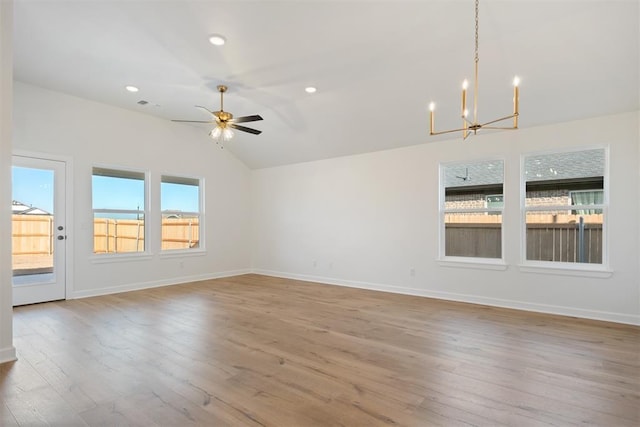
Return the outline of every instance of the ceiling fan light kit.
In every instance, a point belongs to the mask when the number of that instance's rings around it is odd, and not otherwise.
[[[229,88],[224,85],[218,85],[217,88],[220,95],[220,111],[211,111],[205,107],[199,105],[195,107],[203,109],[212,115],[213,120],[204,121],[190,120],[171,120],[175,122],[198,123],[203,123],[216,124],[216,127],[210,131],[209,135],[222,148],[224,148],[224,143],[232,139],[234,135],[233,129],[257,135],[263,132],[261,131],[236,124],[246,122],[259,121],[264,119],[259,115],[254,115],[235,118],[231,113],[224,111],[224,94]]]
[[[232,131],[229,128],[225,127],[224,128],[217,126],[209,133],[212,139],[218,143],[221,141],[226,142],[232,139],[234,135]]]
[[[462,87],[461,112],[462,124],[462,128],[435,132],[435,103],[431,102],[429,106],[430,114],[430,136],[456,132],[462,132],[463,140],[467,138],[471,133],[476,134],[479,129],[489,129],[512,130],[518,129],[519,107],[519,85],[520,81],[517,75],[513,81],[514,90],[513,101],[513,114],[483,123],[478,122],[478,90],[479,86],[478,75],[478,65],[479,61],[478,50],[478,20],[479,0],[475,0],[475,56],[474,61],[475,65],[474,78],[473,109],[473,117],[471,121],[469,118],[469,112],[467,108],[467,97],[468,81],[464,80]],[[513,121],[512,126],[491,126],[500,122],[512,119]]]

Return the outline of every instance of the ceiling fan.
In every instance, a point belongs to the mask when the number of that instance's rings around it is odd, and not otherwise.
[[[175,122],[200,123],[207,123],[216,124],[216,126],[209,134],[218,144],[229,140],[234,136],[232,129],[234,129],[252,134],[259,135],[262,131],[236,124],[264,120],[260,115],[253,115],[234,118],[232,114],[223,110],[223,94],[227,91],[228,87],[224,85],[218,85],[217,88],[220,93],[220,111],[211,111],[205,107],[201,106],[195,106],[205,110],[212,115],[212,119],[207,121],[189,120],[171,120]]]

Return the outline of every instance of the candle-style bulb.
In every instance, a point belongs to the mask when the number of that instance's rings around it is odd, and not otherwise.
[[[432,101],[429,105],[429,109],[432,113],[435,109],[435,103],[433,102]]]
[[[462,84],[462,89],[465,90],[468,88],[468,81],[469,80],[465,79]]]
[[[513,86],[518,87],[520,83],[520,78],[517,76],[515,76],[513,80]]]

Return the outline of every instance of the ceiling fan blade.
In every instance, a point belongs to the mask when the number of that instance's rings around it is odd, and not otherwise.
[[[196,105],[195,107],[203,109],[213,115],[214,114],[212,110],[211,112],[210,110],[203,106]]]
[[[179,122],[196,123],[203,123],[214,124],[218,122],[214,121],[205,121],[187,120],[171,120],[174,122]]]
[[[252,116],[247,116],[235,118],[230,120],[229,122],[234,123],[239,123],[256,121],[263,120],[263,118],[259,115],[250,115]]]
[[[228,127],[253,134],[258,135],[262,133],[262,131],[250,128],[232,123],[228,123]]]

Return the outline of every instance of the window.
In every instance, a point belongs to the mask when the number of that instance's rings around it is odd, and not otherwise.
[[[504,162],[500,160],[441,165],[441,225],[442,229],[440,247],[441,257],[464,257],[498,259],[502,259],[502,217],[504,202],[503,182],[504,176]]]
[[[162,221],[161,229],[162,239],[161,250],[191,249],[200,247],[200,229],[201,217],[200,190],[201,186],[199,179],[170,176],[161,176],[161,199]]]
[[[504,196],[502,195],[488,195],[490,196],[486,196],[486,204],[487,208],[498,208],[502,209],[504,206]],[[489,214],[499,214],[502,212],[500,211],[490,211]]]
[[[94,167],[92,175],[92,198],[94,230],[94,254],[145,252],[145,247],[146,187],[145,172],[119,170]]]
[[[524,175],[525,189],[523,202],[525,222],[524,237],[525,245],[524,249],[526,261],[540,262],[602,264],[605,259],[604,230],[607,207],[607,196],[605,192],[605,174],[606,154],[605,149],[592,149],[588,150],[525,156],[524,161]]]
[[[586,190],[570,191],[570,202],[572,206],[585,206],[603,204],[604,200],[604,191],[600,189],[601,190]],[[591,209],[574,209],[571,213],[578,214],[592,214],[597,213]]]

